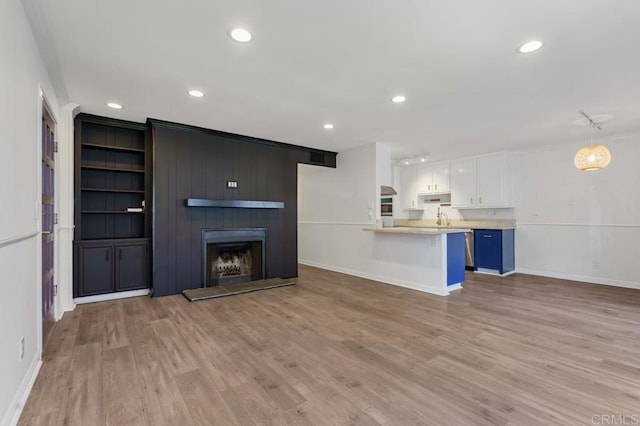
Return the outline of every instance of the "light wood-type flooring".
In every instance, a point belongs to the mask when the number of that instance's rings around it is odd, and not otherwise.
[[[332,272],[301,266],[298,285],[226,298],[190,303],[180,295],[152,299],[143,297],[77,306],[56,325],[45,351],[43,365],[19,424],[118,425],[328,425],[367,424],[405,425],[602,424],[603,414],[626,420],[640,419],[640,291],[516,274],[503,278],[469,273],[463,289],[445,298]]]

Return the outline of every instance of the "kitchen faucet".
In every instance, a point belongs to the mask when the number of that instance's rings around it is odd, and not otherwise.
[[[438,207],[436,224],[439,226],[450,226],[450,221],[447,214],[443,212],[440,212],[440,207]]]

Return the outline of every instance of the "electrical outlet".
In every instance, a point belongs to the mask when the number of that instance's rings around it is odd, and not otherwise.
[[[25,340],[24,336],[20,338],[19,348],[20,360],[24,359],[25,352],[25,348],[24,343],[25,345]]]
[[[600,261],[594,260],[592,263],[592,268],[595,270],[599,270],[600,268]]]
[[[227,181],[227,188],[237,188],[238,184],[238,182],[236,181]]]

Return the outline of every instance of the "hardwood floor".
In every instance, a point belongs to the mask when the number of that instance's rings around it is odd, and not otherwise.
[[[127,425],[378,424],[495,424],[603,424],[601,415],[625,415],[628,422],[640,416],[640,291],[516,274],[506,278],[469,274],[463,289],[443,298],[302,265],[297,286],[193,303],[179,295],[152,299],[143,297],[78,306],[57,324],[46,349],[42,368],[19,424]]]

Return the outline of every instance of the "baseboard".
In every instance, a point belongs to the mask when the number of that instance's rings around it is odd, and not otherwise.
[[[462,289],[462,283],[459,283],[455,284],[449,285],[447,286],[447,290],[450,294],[450,292]]]
[[[341,273],[380,282],[423,292],[440,296],[445,296],[449,293],[444,293],[439,289],[424,288],[407,281],[393,279],[388,277],[367,273],[346,268],[337,267],[303,259],[299,259],[297,263],[301,264]]]
[[[19,420],[25,405],[42,365],[42,361],[39,355],[36,355],[33,359],[8,409],[0,425],[5,426],[13,426],[17,424]]]
[[[640,283],[627,281],[609,279],[571,274],[567,274],[533,269],[521,268],[517,268],[516,272],[519,273],[567,280],[576,281],[594,284],[613,286],[640,290]]]
[[[136,290],[120,292],[109,293],[105,294],[92,296],[80,297],[74,299],[75,304],[81,304],[92,303],[111,300],[141,296],[145,296],[149,294],[150,290],[148,289],[143,289],[141,290]]]
[[[502,277],[505,277],[513,274],[517,272],[514,270],[502,274],[497,270],[481,268],[476,269],[478,270],[473,271],[474,273],[490,275]]]

